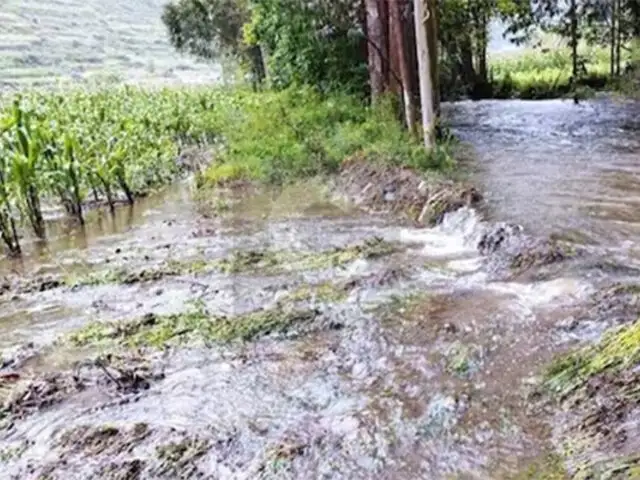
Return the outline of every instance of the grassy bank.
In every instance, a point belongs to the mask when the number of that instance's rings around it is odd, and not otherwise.
[[[335,171],[343,160],[355,154],[363,154],[370,159],[414,167],[421,170],[451,167],[451,160],[443,147],[429,154],[418,140],[411,137],[398,121],[391,102],[383,102],[375,107],[367,106],[357,99],[344,95],[324,97],[310,89],[256,94],[239,91],[227,96],[219,107],[219,117],[223,120],[216,127],[223,140],[223,147],[217,151],[214,162],[203,176],[204,182],[212,184],[243,178],[279,183],[294,178],[306,177]]]
[[[232,180],[245,179],[276,183],[335,171],[343,160],[355,154],[376,160],[424,169],[443,169],[451,166],[451,160],[442,147],[428,154],[417,139],[411,138],[399,122],[390,101],[371,107],[347,95],[322,96],[310,89],[255,93],[241,88],[182,88],[146,90],[132,87],[122,87],[90,91],[38,92],[0,98],[0,231],[4,245],[10,252],[19,253],[18,224],[30,227],[38,238],[47,236],[42,205],[60,204],[81,223],[88,203],[114,206],[120,202],[133,203],[136,198],[174,179],[183,165],[194,166],[188,151],[206,152],[213,160],[199,178],[201,185],[214,185]]]
[[[571,80],[572,64],[571,53],[568,48],[559,48],[546,51],[532,50],[490,58],[491,82],[491,96],[498,98],[511,98],[534,99],[559,98],[572,93]],[[578,53],[584,66],[584,70],[577,82],[578,91],[586,89],[601,90],[608,87],[610,78],[609,54],[605,49],[597,48],[583,49]]]

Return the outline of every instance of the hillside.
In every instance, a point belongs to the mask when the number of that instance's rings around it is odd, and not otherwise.
[[[91,79],[183,83],[214,81],[220,72],[214,66],[198,63],[174,52],[168,42],[160,17],[164,0],[4,0],[0,15],[0,89],[11,90],[28,86],[49,84],[59,79]]]

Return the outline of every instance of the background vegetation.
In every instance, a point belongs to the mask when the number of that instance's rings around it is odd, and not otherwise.
[[[623,77],[629,69],[632,41],[640,32],[640,0],[574,0],[567,2],[548,0],[521,2],[514,0],[428,0],[428,4],[437,5],[437,84],[442,85],[438,96],[447,99],[462,96],[544,98],[562,96],[580,87],[605,88],[610,79]],[[238,55],[246,69],[254,72],[254,78],[261,80],[268,74],[269,85],[278,88],[299,84],[313,85],[323,90],[345,91],[367,95],[369,86],[376,83],[371,76],[371,52],[380,52],[385,88],[398,93],[401,74],[396,52],[401,48],[394,39],[391,11],[387,0],[345,0],[306,2],[286,0],[174,0],[166,7],[163,19],[171,34],[172,43],[182,50],[204,58],[214,58],[221,52]],[[515,43],[529,45],[529,50],[519,58],[491,58],[488,51],[490,27],[498,19],[506,25],[505,35]],[[413,14],[414,1],[400,0],[405,49],[415,65]],[[561,39],[561,47],[552,50],[540,40],[541,34]],[[372,10],[382,25],[382,29],[370,20]],[[413,95],[417,97],[417,74],[414,70]],[[207,20],[224,24],[224,29],[214,26]]]

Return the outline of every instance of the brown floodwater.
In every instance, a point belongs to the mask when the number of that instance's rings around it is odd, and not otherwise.
[[[0,434],[3,478],[34,479],[47,472],[64,479],[125,478],[103,473],[105,466],[141,460],[148,466],[137,478],[177,478],[199,474],[204,478],[343,478],[508,479],[551,449],[548,419],[529,410],[528,396],[543,365],[566,345],[553,326],[575,311],[608,272],[592,276],[593,265],[580,264],[531,281],[504,281],[491,275],[475,245],[493,220],[519,223],[534,237],[565,234],[602,255],[632,263],[640,227],[636,206],[640,196],[640,136],[637,129],[639,106],[600,99],[575,105],[571,102],[463,102],[444,106],[453,131],[472,146],[477,160],[472,179],[488,194],[489,218],[466,208],[447,216],[440,226],[430,229],[410,228],[387,217],[357,213],[314,182],[243,198],[236,204],[218,207],[223,214],[202,216],[202,199],[195,203],[189,183],[178,184],[115,213],[91,212],[84,230],[57,223],[50,225],[47,245],[27,245],[28,254],[20,264],[6,260],[1,266],[5,275],[63,274],[109,270],[115,266],[148,267],[170,260],[218,260],[237,250],[271,249],[288,252],[317,252],[381,237],[401,247],[394,255],[308,270],[285,269],[274,274],[254,273],[181,275],[127,285],[111,284],[49,290],[0,299],[0,347],[6,351],[31,341],[41,353],[24,367],[32,375],[59,369],[93,353],[53,344],[60,336],[93,320],[110,321],[186,311],[196,302],[214,315],[235,315],[271,306],[298,286],[328,281],[353,284],[342,301],[305,300],[321,311],[317,328],[283,338],[266,338],[236,346],[189,345],[152,354],[165,376],[131,402],[108,390],[90,389],[20,420]],[[84,445],[72,449],[60,439],[82,426],[129,428],[136,423],[146,423],[151,433],[116,453]],[[152,470],[160,462],[157,446],[194,437],[208,441],[206,450],[187,462],[176,461],[179,471]]]

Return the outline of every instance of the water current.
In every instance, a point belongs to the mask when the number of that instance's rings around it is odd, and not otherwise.
[[[472,182],[488,197],[486,213],[463,207],[432,229],[407,227],[385,216],[366,215],[339,201],[329,201],[322,189],[306,185],[244,201],[230,213],[217,219],[203,218],[187,184],[176,185],[112,216],[95,214],[83,231],[55,223],[47,247],[33,248],[21,263],[4,262],[6,275],[78,275],[120,267],[149,268],[167,261],[216,260],[238,250],[272,250],[294,255],[348,246],[379,237],[399,247],[392,254],[300,269],[284,267],[276,272],[208,272],[127,284],[107,283],[6,296],[0,303],[0,348],[8,352],[30,341],[38,352],[25,367],[32,376],[62,370],[96,351],[58,346],[55,340],[91,321],[113,321],[183,312],[196,306],[213,314],[232,316],[275,306],[304,285],[349,285],[337,301],[311,295],[300,303],[318,310],[311,329],[229,346],[199,344],[164,350],[152,358],[165,375],[130,402],[114,392],[91,387],[15,422],[0,438],[2,478],[344,478],[507,479],[552,449],[549,419],[531,411],[527,395],[541,367],[572,341],[554,329],[602,282],[622,273],[578,264],[539,278],[506,281],[495,276],[476,247],[482,234],[496,222],[514,222],[532,237],[558,236],[631,267],[640,259],[640,104],[602,98],[576,105],[562,101],[490,101],[447,104],[443,111],[455,134],[473,148]],[[167,461],[166,445],[178,451]],[[131,431],[144,423],[144,435]]]

